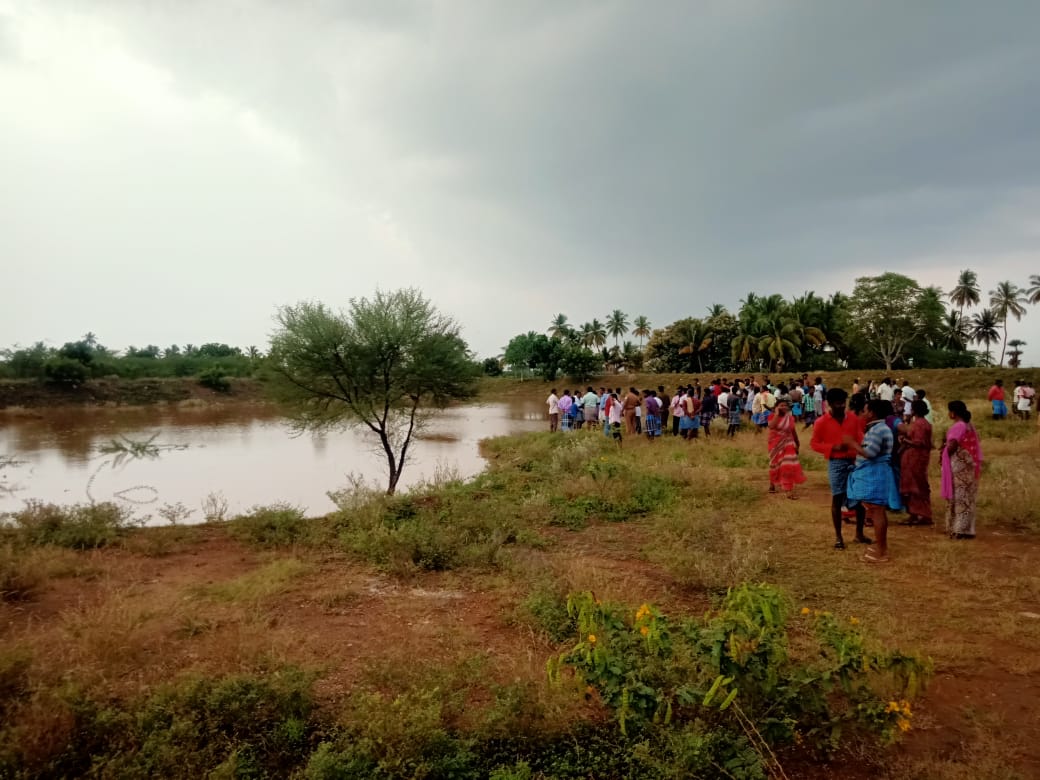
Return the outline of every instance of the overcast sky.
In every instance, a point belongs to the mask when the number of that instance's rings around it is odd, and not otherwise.
[[[496,354],[515,332],[544,329],[557,311],[579,323],[618,307],[661,326],[720,301],[735,310],[746,293],[851,290],[854,277],[893,269],[948,290],[962,267],[976,268],[985,292],[1005,278],[1021,284],[1040,269],[1040,2],[899,1],[523,2],[519,0],[367,1],[155,0],[0,0],[0,257],[3,263],[0,346],[45,339],[57,345],[92,330],[109,347],[213,341],[265,346],[277,305],[313,298],[339,307],[380,287],[416,286],[463,325],[465,337],[481,356]],[[1040,306],[1010,332],[1028,342],[1024,361],[1040,364]]]

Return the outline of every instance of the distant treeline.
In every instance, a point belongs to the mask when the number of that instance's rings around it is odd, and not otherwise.
[[[68,342],[57,348],[39,342],[27,347],[16,347],[0,351],[0,379],[30,379],[65,385],[77,385],[94,378],[115,377],[131,379],[147,378],[197,377],[217,389],[225,389],[224,377],[244,377],[253,375],[264,357],[255,346],[245,350],[217,342],[200,345],[172,345],[164,349],[151,345],[140,348],[131,346],[121,353],[101,345],[94,334],[88,333],[80,340]]]

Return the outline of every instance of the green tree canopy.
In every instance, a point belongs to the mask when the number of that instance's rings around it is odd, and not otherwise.
[[[422,427],[430,410],[473,395],[479,368],[461,337],[456,322],[442,314],[415,289],[406,289],[388,293],[378,292],[371,298],[352,299],[346,312],[336,313],[319,303],[304,302],[278,310],[278,327],[270,342],[271,393],[287,408],[298,430],[317,430],[344,424],[358,424],[377,436],[389,466],[387,493],[394,494],[407,458],[414,433]]]
[[[850,314],[850,326],[867,349],[883,361],[886,370],[891,370],[894,363],[904,357],[907,346],[921,335],[924,329],[924,313],[921,308],[923,290],[914,279],[892,272],[888,272],[879,276],[857,278],[851,299]]]

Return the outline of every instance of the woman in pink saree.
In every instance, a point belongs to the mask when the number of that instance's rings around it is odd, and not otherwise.
[[[954,539],[970,539],[976,536],[976,502],[982,459],[982,453],[978,435],[971,423],[971,414],[962,401],[956,400],[948,404],[949,416],[954,423],[947,433],[941,454],[942,476],[942,496],[947,502],[947,533]]]

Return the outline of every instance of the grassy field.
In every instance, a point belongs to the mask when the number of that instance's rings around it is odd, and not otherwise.
[[[626,440],[620,451],[598,433],[537,434],[486,441],[488,470],[473,480],[430,485],[401,497],[342,493],[337,513],[309,519],[291,507],[264,507],[226,523],[140,530],[115,507],[35,508],[13,519],[0,544],[0,777],[460,777],[533,778],[548,777],[1027,778],[1040,776],[1040,497],[1034,474],[1038,448],[1036,423],[985,420],[983,396],[991,376],[980,372],[907,377],[935,392],[933,402],[963,396],[977,413],[985,454],[977,540],[953,542],[936,529],[893,527],[890,565],[869,567],[855,548],[832,550],[824,463],[803,447],[807,480],[798,502],[767,494],[765,437],[743,430],[735,440]],[[541,384],[496,380],[483,394],[544,393]]]

